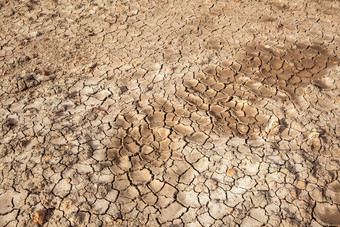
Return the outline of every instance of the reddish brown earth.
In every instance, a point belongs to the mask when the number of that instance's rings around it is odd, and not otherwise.
[[[340,1],[299,0],[248,1],[214,0],[169,1],[159,0],[122,1],[96,0],[2,0],[0,4],[0,120],[0,226],[290,226],[336,226],[340,224]]]

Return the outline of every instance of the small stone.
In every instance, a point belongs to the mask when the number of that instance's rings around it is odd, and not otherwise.
[[[305,188],[307,184],[305,183],[307,182],[300,182],[300,189],[301,189]]]
[[[95,63],[90,63],[87,67],[86,65],[85,72],[88,73],[92,72],[94,68],[95,68],[97,64]]]
[[[236,174],[236,171],[233,169],[228,169],[227,172],[227,176],[231,176]]]
[[[272,119],[266,127],[265,130],[266,133],[270,135],[274,135],[278,134],[280,128],[280,124],[279,124],[278,120],[274,119]]]
[[[30,33],[31,37],[40,37],[38,36],[42,35],[42,33],[37,31],[33,31],[35,32]]]
[[[39,225],[43,225],[45,218],[46,214],[44,210],[39,210],[35,213],[34,220],[33,218],[34,223],[38,223]]]
[[[49,75],[49,71],[45,70],[47,69],[42,69],[41,72],[43,76],[48,76]]]

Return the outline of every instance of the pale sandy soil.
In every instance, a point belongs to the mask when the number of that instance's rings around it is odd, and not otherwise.
[[[203,0],[130,0],[113,1],[105,0],[1,0],[0,6],[0,226],[283,226],[340,226],[340,150],[340,1],[288,0],[259,1]]]

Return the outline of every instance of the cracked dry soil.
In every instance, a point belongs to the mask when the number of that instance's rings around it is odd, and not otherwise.
[[[130,0],[2,0],[0,4],[0,120],[0,226],[335,226],[340,225],[340,28],[340,1],[236,0]]]

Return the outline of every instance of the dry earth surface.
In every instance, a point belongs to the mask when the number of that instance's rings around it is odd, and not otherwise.
[[[340,24],[340,0],[301,0],[297,1],[279,0],[172,0],[1,0],[0,5],[0,120],[0,226],[283,226],[340,226]]]

